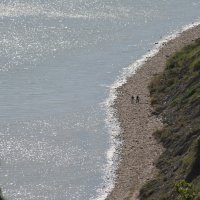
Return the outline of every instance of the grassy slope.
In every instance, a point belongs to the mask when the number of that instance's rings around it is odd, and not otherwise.
[[[166,69],[162,74],[156,76],[149,87],[152,99],[152,104],[155,110],[155,114],[162,116],[165,124],[163,130],[160,130],[155,133],[156,137],[162,142],[166,150],[158,161],[157,166],[160,170],[160,172],[156,179],[145,185],[141,191],[140,195],[142,200],[165,200],[163,199],[172,200],[177,199],[178,195],[175,190],[174,184],[183,179],[194,184],[198,191],[200,188],[200,40],[198,40],[195,45],[192,45],[185,48],[180,52],[176,53],[173,57],[169,59]]]

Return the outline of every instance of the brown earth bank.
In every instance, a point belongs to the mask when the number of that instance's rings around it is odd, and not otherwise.
[[[150,92],[148,88],[152,79],[158,74],[162,73],[166,66],[167,59],[176,52],[181,50],[184,47],[195,42],[200,36],[200,26],[197,26],[183,32],[178,36],[168,42],[163,44],[159,52],[154,56],[146,61],[144,65],[140,67],[132,77],[128,78],[127,83],[126,83],[118,89],[118,96],[115,103],[115,106],[117,110],[117,115],[122,130],[121,137],[123,144],[120,152],[121,158],[116,175],[116,181],[114,189],[108,196],[106,200],[135,200],[140,199],[139,194],[142,187],[145,183],[153,179],[158,174],[158,170],[155,164],[160,156],[164,151],[163,146],[157,141],[153,135],[154,132],[163,128],[162,120],[158,116],[153,114],[153,110],[151,103]],[[137,94],[140,98],[139,103],[131,102],[131,96],[137,97]]]

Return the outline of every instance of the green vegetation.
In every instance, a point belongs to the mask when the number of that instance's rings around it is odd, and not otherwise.
[[[159,175],[152,181],[146,184],[141,191],[140,196],[142,200],[173,200],[180,199],[185,200],[196,199],[194,200],[200,199],[199,193],[200,189],[200,40],[197,40],[195,44],[185,47],[182,51],[177,53],[168,60],[167,66],[163,73],[156,76],[149,86],[151,97],[151,102],[154,109],[154,114],[158,115],[163,117],[164,126],[163,130],[158,130],[155,134],[156,138],[161,142],[166,149],[157,162],[157,166],[160,170]]]
[[[179,195],[178,199],[181,200],[200,200],[200,199],[197,192],[195,190],[194,186],[190,183],[189,183],[184,180],[180,181],[174,186],[176,186],[176,190]]]

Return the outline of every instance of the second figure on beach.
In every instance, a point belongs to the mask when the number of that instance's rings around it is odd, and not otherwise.
[[[136,103],[139,103],[140,99],[138,95],[136,98]]]

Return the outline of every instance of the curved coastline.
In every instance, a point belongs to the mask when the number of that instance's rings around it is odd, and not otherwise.
[[[154,138],[152,134],[163,126],[161,120],[152,115],[152,108],[150,104],[150,99],[148,86],[154,75],[163,71],[165,67],[167,59],[173,54],[181,49],[185,46],[193,43],[195,39],[199,38],[200,34],[200,23],[198,22],[184,27],[180,32],[176,32],[156,43],[155,48],[132,65],[124,69],[123,73],[111,87],[110,95],[106,102],[106,106],[109,108],[107,115],[108,125],[112,133],[111,136],[111,147],[107,153],[108,163],[106,167],[106,180],[109,175],[109,180],[106,185],[103,196],[108,200],[119,200],[126,199],[137,200],[138,199],[139,192],[144,183],[156,176],[157,170],[154,164],[163,151],[162,147]],[[140,104],[131,104],[131,95],[139,95],[141,98]],[[116,162],[119,158],[120,160],[118,167]],[[116,177],[113,176],[115,170]],[[122,143],[122,148],[119,148]],[[120,153],[120,158],[117,157]]]

